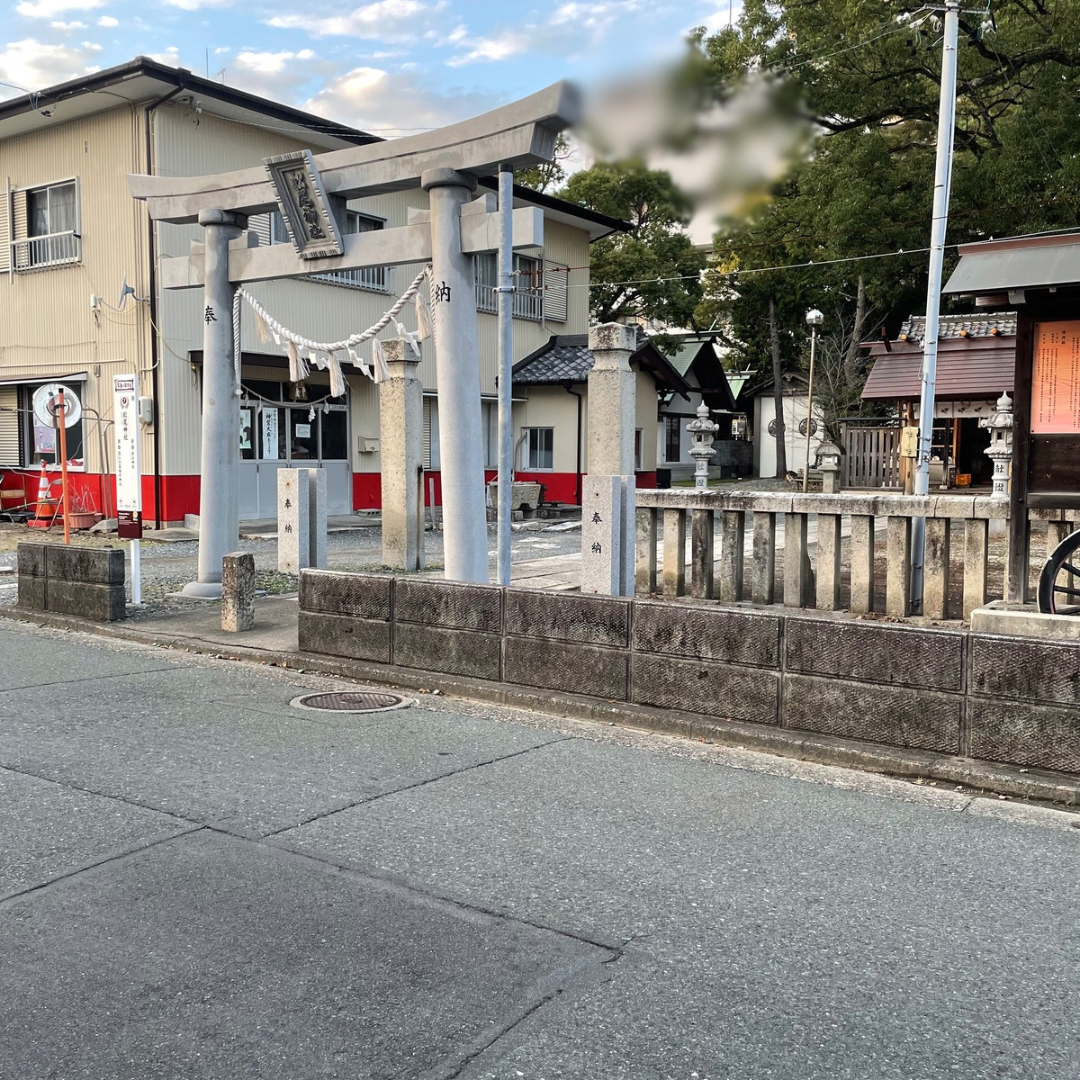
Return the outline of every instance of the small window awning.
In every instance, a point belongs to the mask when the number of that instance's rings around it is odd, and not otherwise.
[[[945,295],[985,295],[1073,285],[1080,285],[1080,236],[1072,234],[1065,236],[1017,238],[959,246],[960,261],[943,289]]]
[[[53,382],[86,382],[88,377],[86,372],[77,372],[75,373],[39,375],[23,375],[0,378],[0,386],[13,385],[42,385]]]

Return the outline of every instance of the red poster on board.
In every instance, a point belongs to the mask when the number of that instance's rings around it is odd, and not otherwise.
[[[1036,434],[1080,434],[1080,321],[1040,322],[1035,327],[1031,413],[1031,433]]]
[[[119,538],[130,539],[141,539],[143,535],[142,511],[131,511],[119,510],[117,534]]]

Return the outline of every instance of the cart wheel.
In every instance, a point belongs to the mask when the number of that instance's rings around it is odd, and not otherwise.
[[[1074,557],[1080,548],[1080,531],[1076,531],[1062,541],[1047,560],[1041,573],[1038,588],[1038,605],[1040,613],[1059,614],[1077,614],[1072,611],[1059,612],[1058,607],[1080,607],[1080,564],[1080,556]]]

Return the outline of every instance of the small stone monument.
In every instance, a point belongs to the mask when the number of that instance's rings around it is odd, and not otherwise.
[[[612,323],[590,329],[589,347],[594,356],[594,365],[588,377],[589,412],[588,447],[588,473],[582,485],[582,593],[632,596],[634,592],[635,510],[634,442],[636,397],[635,375],[628,362],[637,345],[633,327]]]
[[[687,430],[691,437],[691,445],[689,452],[695,461],[695,489],[704,489],[708,487],[708,470],[709,462],[715,454],[713,444],[719,425],[710,419],[708,407],[703,400],[697,410],[697,418],[687,425]]]
[[[309,567],[327,569],[327,481],[326,472],[322,469],[298,470],[307,473],[308,487]]]
[[[229,632],[241,632],[253,630],[255,625],[255,570],[254,557],[251,553],[236,552],[224,555],[222,570],[222,590],[221,625],[223,630]]]
[[[991,444],[984,452],[993,460],[992,492],[991,498],[995,500],[1007,500],[1009,493],[1010,466],[1012,455],[1012,435],[1013,423],[1012,402],[1007,393],[1003,393],[997,402],[995,411],[988,417],[980,418],[979,425],[991,431]]]
[[[327,566],[327,493],[325,472],[320,469],[280,469],[278,473],[278,568],[280,572],[298,575],[302,568]]]
[[[389,375],[379,386],[381,500],[382,508],[382,561],[387,567],[408,571],[420,570],[423,564],[423,492],[421,483],[423,460],[423,391],[420,373],[421,352],[411,340],[396,339],[384,342],[383,347]]]
[[[839,493],[840,485],[841,450],[834,442],[827,440],[819,444],[816,453],[816,466],[822,476],[822,491],[826,494]]]

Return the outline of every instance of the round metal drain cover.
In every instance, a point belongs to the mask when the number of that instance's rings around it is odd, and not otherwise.
[[[413,700],[397,694],[371,690],[315,693],[303,695],[292,700],[290,705],[303,709],[344,713],[373,713],[403,708],[414,704]]]

